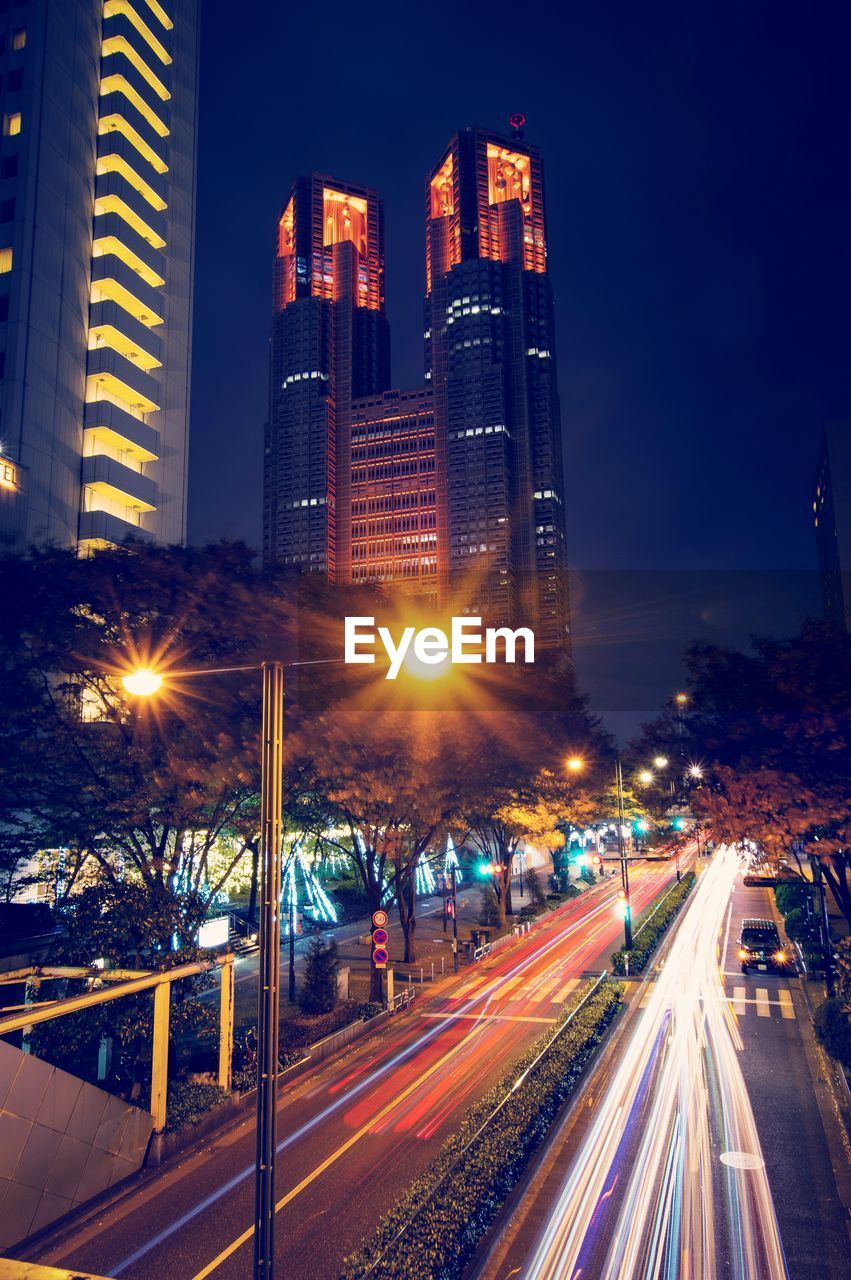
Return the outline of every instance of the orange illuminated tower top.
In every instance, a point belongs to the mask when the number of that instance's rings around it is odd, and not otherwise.
[[[527,270],[546,272],[546,252],[542,163],[538,150],[524,142],[517,132],[509,137],[472,127],[455,135],[435,169],[429,174],[426,186],[427,252],[427,289],[430,294],[433,272],[445,273],[463,260],[480,257],[504,262],[516,261]]]
[[[281,308],[301,297],[314,296],[337,302],[344,295],[350,296],[357,307],[380,311],[384,306],[384,258],[382,206],[377,193],[371,189],[342,182],[320,173],[295,182],[278,222],[276,251],[277,273],[276,303]],[[350,265],[342,266],[340,249],[335,252],[336,246],[350,246],[354,265],[354,282]]]

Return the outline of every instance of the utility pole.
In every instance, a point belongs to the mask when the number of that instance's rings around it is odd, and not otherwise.
[[[622,885],[625,899],[624,919],[625,949],[629,952],[632,948],[632,933],[628,867],[628,861],[624,847],[623,828],[625,824],[625,806],[623,792],[622,767],[620,757],[616,758],[615,775],[617,803],[617,825],[618,849],[621,866]]]
[[[262,663],[261,873],[260,954],[258,1011],[258,1076],[257,1099],[254,1256],[253,1280],[274,1280],[275,1178],[279,1028],[281,855],[282,834],[284,681],[283,664],[277,661]]]
[[[813,881],[817,889],[819,904],[819,919],[821,942],[824,960],[824,975],[826,995],[831,998],[834,993],[833,968],[833,960],[829,928],[829,923],[821,864],[818,858],[811,855],[811,866],[813,877]]]
[[[452,905],[453,931],[453,940],[452,944],[454,967],[454,972],[457,973],[459,969],[458,944],[457,905],[457,887],[456,868],[453,864],[451,871]]]

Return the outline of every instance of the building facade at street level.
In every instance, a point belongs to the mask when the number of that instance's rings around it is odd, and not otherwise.
[[[266,561],[324,573],[336,583],[395,582],[418,594],[497,624],[531,625],[542,648],[570,648],[563,470],[551,285],[547,274],[542,163],[538,152],[521,140],[470,128],[455,136],[426,181],[425,386],[414,390],[390,390],[388,329],[384,311],[383,210],[375,192],[317,174],[296,181],[279,220],[275,252],[269,411],[265,445],[264,550]]]
[[[813,510],[825,619],[851,632],[851,420],[829,424],[824,430],[813,498]]]
[[[177,544],[185,539],[195,191],[199,0],[8,0],[0,14],[0,64],[3,102],[0,165],[0,450],[0,533],[22,541],[88,548],[122,542],[128,535]]]

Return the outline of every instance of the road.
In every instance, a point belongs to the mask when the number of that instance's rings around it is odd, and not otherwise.
[[[848,1274],[849,1239],[807,1059],[805,1011],[797,979],[765,973],[742,975],[735,954],[742,915],[771,915],[767,891],[744,889],[735,852],[722,848],[701,875],[662,964],[605,1067],[580,1099],[532,1176],[521,1207],[507,1223],[477,1275],[483,1280],[522,1276],[524,1280],[629,1280],[640,1277],[751,1280],[831,1280]]]
[[[614,909],[619,880],[613,877],[565,905],[523,939],[500,950],[474,968],[466,968],[431,998],[416,1002],[414,1012],[392,1020],[386,1027],[282,1093],[279,1120],[277,1251],[287,1280],[335,1280],[342,1258],[355,1249],[409,1181],[426,1166],[472,1102],[493,1085],[511,1061],[547,1028],[583,977],[608,966],[610,952],[621,942],[622,924]],[[39,1261],[132,1280],[207,1280],[242,1280],[250,1273],[254,1140],[253,1119],[247,1119],[195,1155],[150,1180],[41,1253]],[[673,881],[672,866],[639,862],[631,871],[633,911],[638,918]]]

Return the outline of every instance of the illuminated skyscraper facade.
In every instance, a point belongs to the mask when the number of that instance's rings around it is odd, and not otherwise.
[[[317,174],[295,182],[277,226],[264,501],[265,560],[323,573],[337,582],[393,582],[459,611],[482,614],[490,623],[533,626],[542,648],[569,649],[569,616],[560,421],[556,381],[553,305],[547,269],[541,156],[521,140],[471,129],[455,136],[426,183],[426,387],[409,391],[389,390],[389,340],[385,315],[382,207],[374,191]]]
[[[466,608],[495,621],[532,625],[542,647],[569,649],[569,611],[560,417],[556,378],[553,300],[547,271],[542,163],[538,151],[515,136],[507,138],[475,128],[457,134],[426,181],[426,377],[433,390],[439,475],[438,494],[445,485],[450,589]]]
[[[389,383],[389,336],[384,308],[383,211],[376,192],[317,174],[295,181],[277,226],[270,370],[269,420],[266,429],[264,483],[264,556],[266,561],[324,573],[333,581],[350,582],[352,569],[352,403],[356,398],[383,392]]]
[[[122,542],[128,535],[179,544],[185,537],[195,192],[198,0],[10,0],[0,15],[0,61],[5,61],[0,156],[0,451],[15,483],[0,514],[0,525],[20,540],[86,547]]]
[[[406,391],[394,390],[353,402],[351,431],[352,583],[393,582],[434,603],[442,601],[446,588],[445,535],[437,499],[434,407],[430,388]]]

